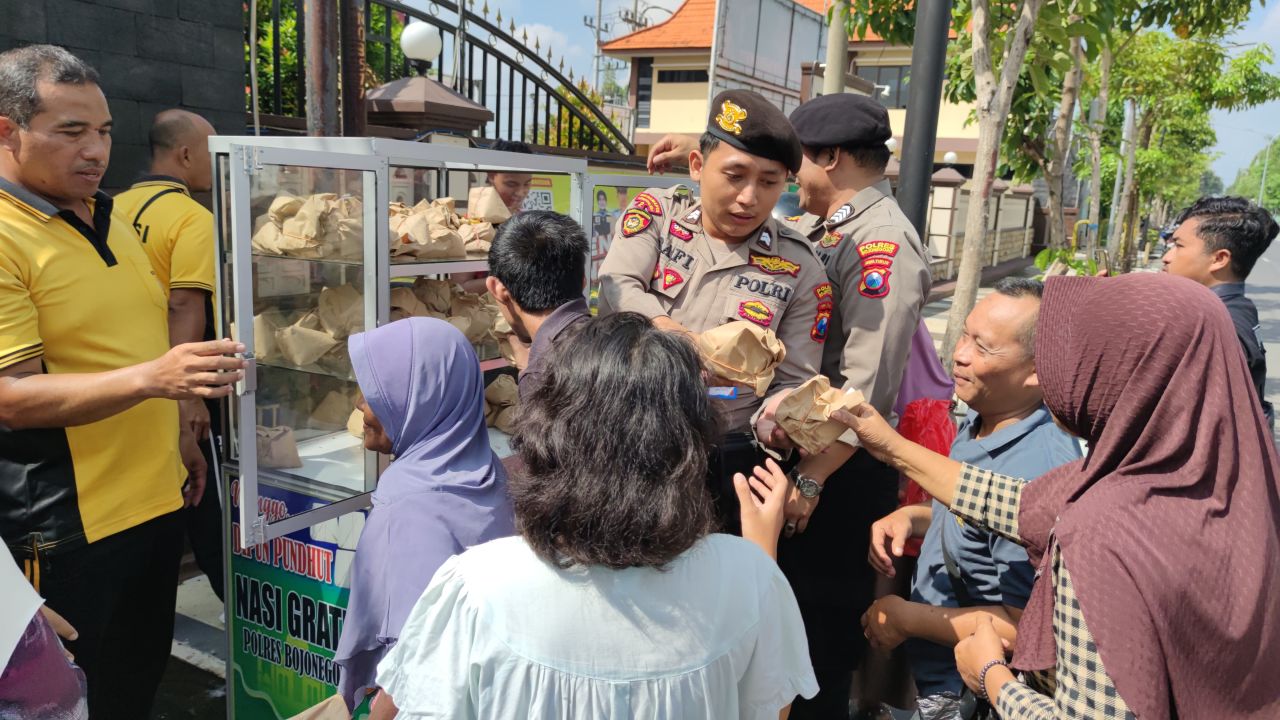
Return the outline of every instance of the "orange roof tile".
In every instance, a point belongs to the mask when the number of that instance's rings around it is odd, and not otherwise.
[[[687,0],[684,4],[663,22],[602,44],[601,49],[606,52],[671,49],[710,49],[716,1],[712,0]]]

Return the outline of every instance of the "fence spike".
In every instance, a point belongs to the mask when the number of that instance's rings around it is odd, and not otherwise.
[[[496,15],[496,25],[500,28],[502,21],[501,11],[498,7]]]
[[[527,29],[522,30],[522,44],[527,45],[528,38]]]
[[[487,2],[487,0],[485,0],[484,4],[482,8],[482,13],[486,19],[489,12],[489,8]]]
[[[516,27],[512,18],[509,25],[509,34],[514,37],[516,31]]]
[[[535,36],[535,54],[540,54],[540,39]]]

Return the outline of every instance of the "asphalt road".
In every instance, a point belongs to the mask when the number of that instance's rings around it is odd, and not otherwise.
[[[1267,400],[1280,407],[1280,242],[1273,242],[1270,248],[1259,261],[1246,284],[1246,292],[1258,308],[1260,323],[1260,332],[1268,358],[1268,368],[1266,388]]]

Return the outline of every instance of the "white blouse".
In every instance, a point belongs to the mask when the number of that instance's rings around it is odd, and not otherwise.
[[[773,561],[755,545],[738,537],[718,534],[704,538],[662,570],[643,568],[557,567],[537,557],[520,537],[505,538],[472,548],[441,566],[408,618],[397,644],[379,666],[377,682],[397,704],[401,717],[502,720],[610,718],[716,719],[731,718],[771,720],[798,695],[813,697],[819,689],[810,663],[802,620],[790,586]]]

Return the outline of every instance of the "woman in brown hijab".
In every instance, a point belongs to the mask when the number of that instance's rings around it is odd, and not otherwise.
[[[1000,718],[1280,718],[1280,466],[1230,320],[1221,302],[1203,287],[1178,277],[1142,274],[1115,278],[1054,278],[1047,283],[1038,324],[1036,365],[1046,404],[1063,427],[1090,442],[1087,458],[1055,469],[1031,484],[958,463],[905,441],[865,404],[840,418],[859,434],[865,448],[911,477],[963,519],[1025,544],[1039,569],[1032,597],[1020,622],[1013,672],[1005,663],[1005,650],[992,628],[984,626],[956,647],[957,664],[968,685],[980,695],[989,694]]]

